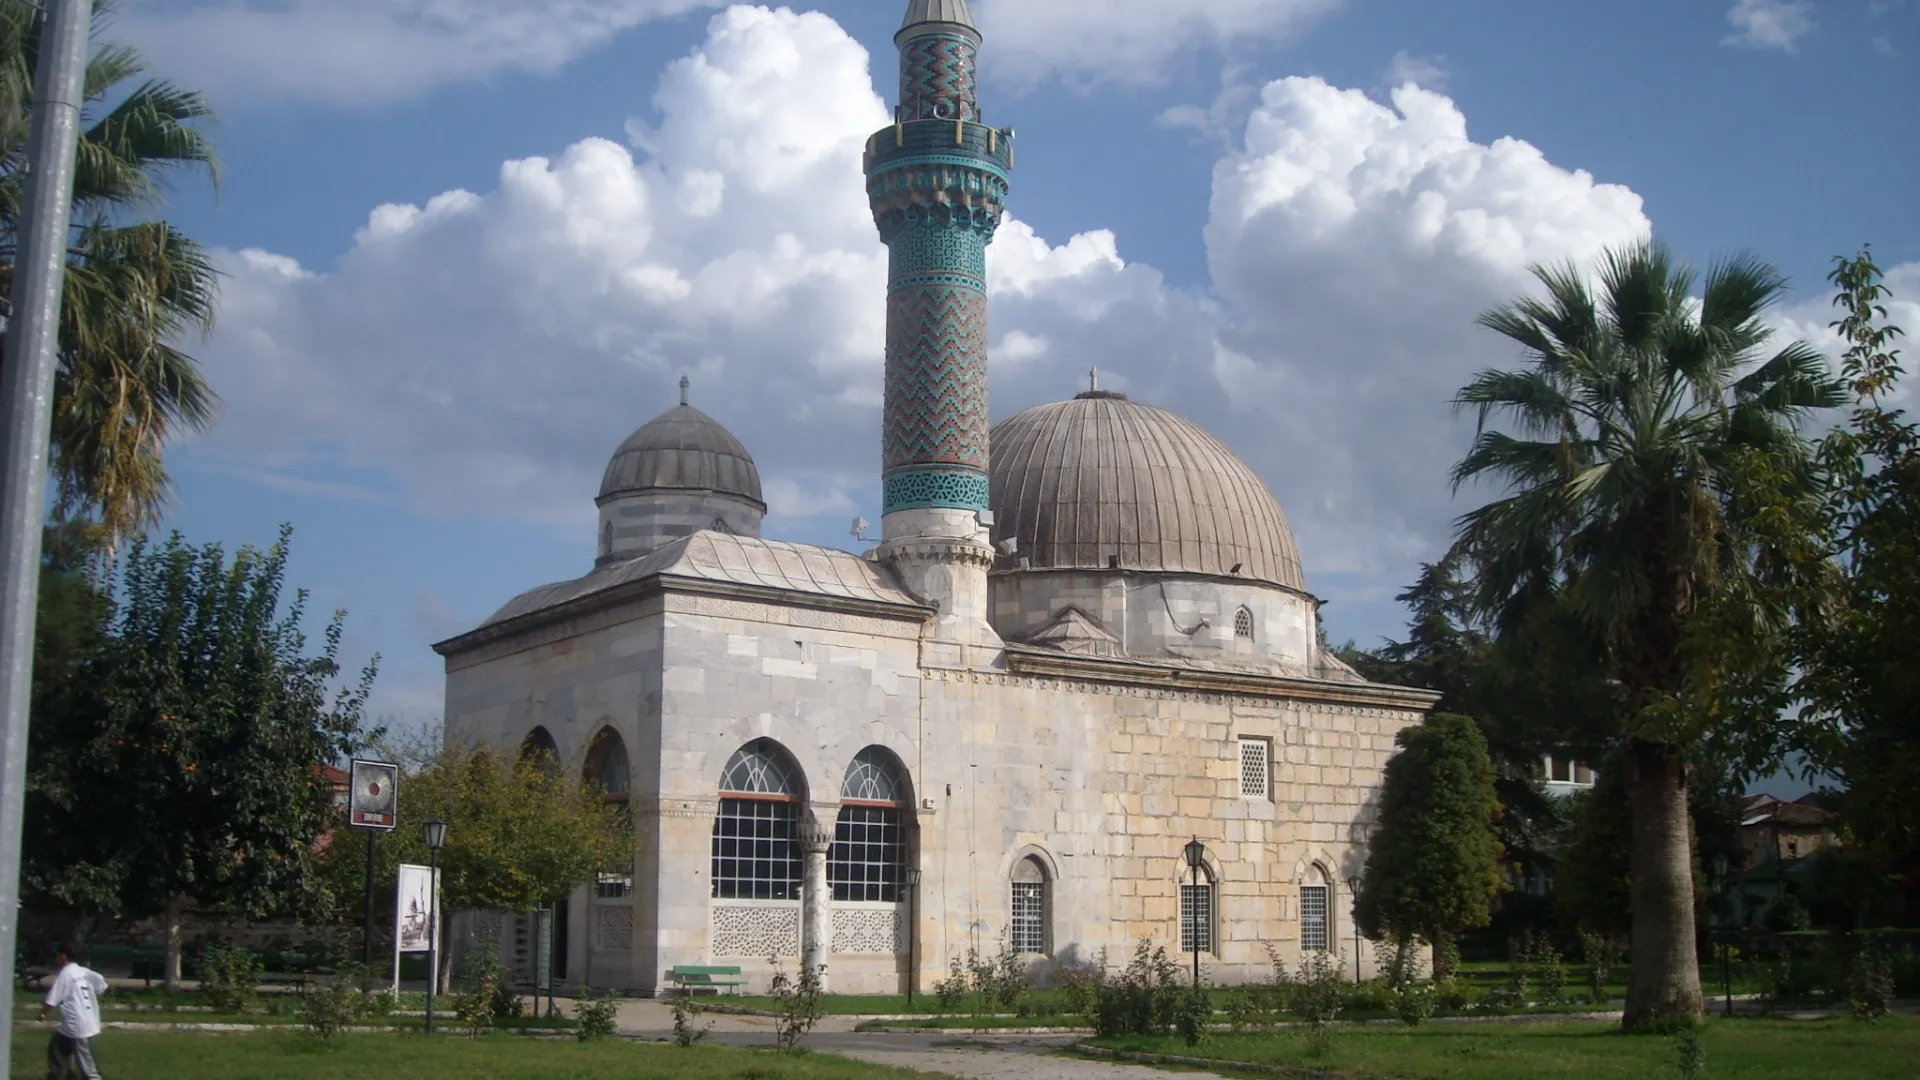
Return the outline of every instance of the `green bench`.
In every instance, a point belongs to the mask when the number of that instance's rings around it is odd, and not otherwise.
[[[669,969],[668,979],[677,985],[683,994],[690,996],[702,989],[718,991],[725,989],[737,991],[743,985],[742,968],[735,966],[683,966]]]

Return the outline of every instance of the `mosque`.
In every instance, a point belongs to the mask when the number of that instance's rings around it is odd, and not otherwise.
[[[1186,964],[1196,951],[1218,983],[1264,977],[1271,947],[1290,962],[1313,950],[1371,957],[1351,925],[1352,894],[1396,733],[1431,710],[1433,694],[1366,682],[1326,650],[1295,542],[1276,498],[1230,449],[1188,419],[1100,388],[1011,416],[989,430],[986,263],[1016,158],[1013,132],[980,123],[974,75],[982,39],[965,0],[911,0],[899,35],[901,82],[895,121],[869,139],[864,164],[876,225],[890,252],[884,400],[884,516],[879,544],[860,554],[763,539],[764,498],[753,455],[735,436],[686,400],[642,427],[613,453],[599,494],[598,559],[590,574],[519,595],[477,629],[436,646],[446,662],[445,734],[449,743],[546,750],[627,805],[635,832],[633,865],[610,868],[557,913],[555,967],[563,981],[658,994],[679,967],[736,965],[756,990],[778,969],[821,968],[834,993],[926,991],[967,948],[1026,953],[1038,979],[1150,938]],[[530,917],[496,913],[464,916],[456,933],[499,935],[525,957]]]

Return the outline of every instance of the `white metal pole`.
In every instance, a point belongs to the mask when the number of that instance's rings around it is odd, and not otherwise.
[[[4,354],[0,364],[0,726],[0,956],[14,956],[18,930],[19,888],[33,654],[61,300],[69,241],[71,203],[93,0],[45,0],[32,100],[28,181],[19,233]],[[0,1076],[9,1076],[14,995],[12,979],[0,980]]]

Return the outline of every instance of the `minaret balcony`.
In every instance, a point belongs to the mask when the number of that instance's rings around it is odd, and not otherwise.
[[[925,119],[900,122],[882,129],[870,138],[865,146],[864,167],[869,179],[894,169],[927,164],[953,164],[982,169],[995,174],[1004,182],[1014,166],[1013,132],[970,121]]]

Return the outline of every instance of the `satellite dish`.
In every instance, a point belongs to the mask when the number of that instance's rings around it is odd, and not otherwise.
[[[869,538],[865,535],[870,527],[870,522],[863,518],[854,518],[851,527],[851,534],[853,539],[857,541],[864,541]]]
[[[1017,537],[1009,537],[999,542],[996,546],[1003,555],[1010,556],[1017,554],[1019,546],[1019,542]]]

